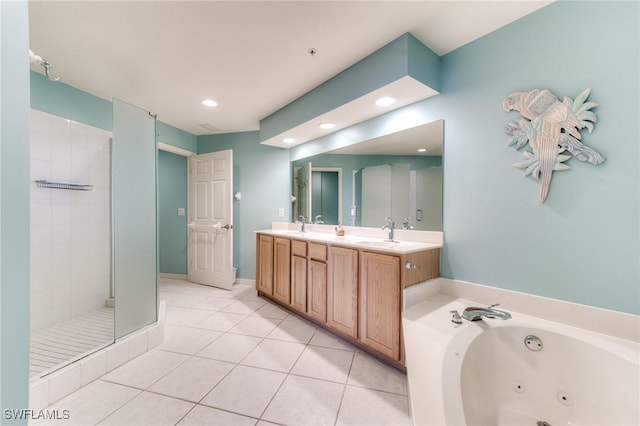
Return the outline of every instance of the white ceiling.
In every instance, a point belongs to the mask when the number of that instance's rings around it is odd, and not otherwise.
[[[549,1],[289,1],[34,1],[30,2],[30,47],[37,54],[51,62],[60,81],[105,99],[116,97],[157,114],[159,120],[196,135],[216,133],[204,128],[199,124],[214,125],[221,133],[258,130],[259,121],[349,66],[406,32],[410,32],[438,55],[443,55],[523,16],[546,5]],[[220,106],[211,109],[200,104],[205,97],[216,100]],[[318,52],[312,56],[307,52],[313,47]]]

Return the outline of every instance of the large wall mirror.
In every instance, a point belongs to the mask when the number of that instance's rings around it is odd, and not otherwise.
[[[374,227],[386,224],[385,217],[394,218],[397,228],[436,231],[442,231],[443,121],[438,120],[426,124],[292,162],[292,221],[300,220],[302,215],[306,222]]]

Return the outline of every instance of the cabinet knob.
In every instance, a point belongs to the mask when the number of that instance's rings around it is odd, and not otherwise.
[[[405,265],[405,269],[410,269],[408,270],[416,269],[417,267],[416,265],[410,262],[406,262]]]

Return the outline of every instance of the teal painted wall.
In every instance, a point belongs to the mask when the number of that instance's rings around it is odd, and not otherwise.
[[[640,313],[639,236],[639,205],[640,183],[638,162],[640,134],[638,130],[639,104],[639,2],[559,2],[443,57],[443,97],[428,107],[442,110],[445,121],[445,198],[444,225],[446,245],[442,260],[442,273],[454,278],[632,313]],[[516,112],[506,113],[501,110],[502,99],[511,92],[546,87],[559,96],[575,97],[586,87],[592,88],[590,99],[601,104],[595,110],[599,120],[592,135],[583,130],[583,142],[604,154],[608,161],[597,167],[571,159],[572,170],[554,173],[549,196],[544,204],[539,204],[539,184],[510,165],[523,157],[521,153],[506,145],[505,124],[520,117]]]
[[[95,127],[111,131],[113,130],[113,107],[112,102],[95,96],[61,82],[52,83],[40,74],[31,70],[30,74],[31,94],[31,107],[35,109]],[[197,149],[197,137],[189,133],[162,122],[158,121],[157,129],[158,141],[191,151],[195,153]]]
[[[189,151],[195,153],[197,152],[197,136],[189,133],[160,121],[158,121],[156,128],[158,137],[157,138],[158,142],[163,142]]]
[[[6,415],[5,409],[28,409],[29,358],[29,325],[30,321],[29,296],[29,243],[30,239],[29,190],[30,183],[29,138],[29,109],[28,44],[29,40],[28,3],[1,1],[0,6],[0,123],[0,222],[0,392],[1,424],[27,424],[26,418],[21,419]]]
[[[297,159],[355,142],[364,135],[373,137],[402,114],[418,124],[444,118],[444,226],[445,244],[441,262],[442,276],[636,314],[640,313],[640,184],[639,167],[640,65],[639,2],[557,2],[442,57],[442,94],[291,150],[292,158]],[[601,104],[594,111],[599,118],[592,135],[583,130],[583,142],[606,155],[608,161],[597,167],[572,159],[568,163],[573,169],[554,173],[549,196],[544,204],[539,203],[539,183],[524,177],[523,171],[510,166],[523,158],[521,153],[506,145],[509,138],[503,131],[505,124],[520,117],[515,112],[507,113],[502,110],[502,101],[508,93],[546,87],[559,96],[575,97],[586,87],[592,88],[590,99]]]
[[[187,158],[179,155],[163,151],[158,151],[158,209],[159,231],[159,273],[187,274],[187,216],[178,216],[178,208],[187,209]]]
[[[31,107],[35,109],[109,131],[113,131],[113,113],[112,102],[102,99],[63,83],[61,81],[54,83],[41,74],[31,71],[30,75],[31,93]]]
[[[234,201],[234,263],[238,268],[238,278],[255,279],[255,230],[270,228],[273,221],[288,221],[290,215],[289,151],[259,144],[257,131],[202,136],[198,136],[198,154],[233,149],[233,192],[242,192],[242,201]],[[285,217],[278,217],[278,208],[284,208]]]
[[[445,118],[444,226],[446,243],[442,259],[442,272],[449,277],[628,312],[639,313],[639,235],[638,116],[639,43],[637,2],[557,2],[441,58],[441,94],[394,113],[415,112],[422,123]],[[585,87],[592,87],[591,99],[602,104],[595,110],[599,119],[593,134],[583,134],[585,143],[601,151],[609,159],[598,167],[571,159],[572,170],[555,173],[546,204],[538,204],[539,185],[511,166],[522,154],[507,146],[503,126],[517,118],[517,114],[502,112],[502,99],[512,91],[547,87],[560,96],[575,96]],[[254,278],[254,230],[267,227],[277,216],[277,207],[283,207],[289,217],[289,178],[288,151],[259,146],[257,131],[234,134],[197,137],[197,153],[234,148],[235,187],[243,193],[243,200],[234,204],[235,237],[234,250],[237,261],[243,249],[239,277]],[[323,146],[339,147],[341,132],[308,146],[290,150],[294,159],[324,151]]]

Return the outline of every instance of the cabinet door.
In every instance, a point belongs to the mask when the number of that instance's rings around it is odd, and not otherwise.
[[[274,250],[273,246],[274,242],[274,237],[265,235],[258,234],[257,239],[257,266],[256,289],[266,294],[271,295],[273,294],[273,280]]]
[[[396,360],[400,360],[400,258],[396,256],[366,252],[361,252],[360,312],[360,340],[367,345],[384,354]]]
[[[276,237],[274,243],[274,282],[273,297],[285,304],[290,304],[290,289],[291,241],[288,239]]]
[[[308,307],[308,315],[314,319],[326,324],[327,318],[327,267],[326,263],[313,260],[310,260],[309,263],[307,289],[308,293],[307,305]]]
[[[357,339],[358,285],[358,254],[357,250],[331,246],[329,250],[329,276],[327,292],[327,324],[336,330],[351,336]]]
[[[295,309],[306,314],[307,308],[307,258],[294,255],[292,256],[291,271],[291,306]]]

